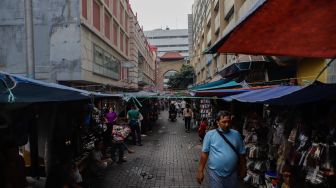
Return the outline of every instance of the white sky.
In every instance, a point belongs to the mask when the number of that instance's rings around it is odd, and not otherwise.
[[[142,25],[145,31],[154,29],[161,28],[165,29],[167,25],[171,29],[188,29],[188,14],[190,14],[194,0],[130,0],[130,2],[133,12],[138,14],[138,18],[139,24]]]

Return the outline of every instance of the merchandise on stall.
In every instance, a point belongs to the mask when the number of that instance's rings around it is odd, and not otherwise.
[[[249,114],[246,119],[243,132],[244,140],[247,150],[247,163],[248,175],[244,178],[245,182],[255,187],[264,188],[280,187],[282,188],[304,186],[302,187],[320,187],[322,188],[335,187],[336,147],[336,122],[333,113],[327,113],[322,116],[314,116],[312,111],[305,115],[301,114],[302,109],[298,109],[286,112],[282,109],[278,114],[263,120],[259,118],[256,114]],[[262,122],[267,122],[264,127]]]
[[[248,174],[244,180],[245,182],[252,185],[256,187],[266,187],[264,174],[268,170],[267,165],[268,167],[268,157],[267,155],[268,151],[268,147],[267,143],[263,139],[267,137],[268,129],[262,125],[261,119],[257,115],[253,114],[246,118],[244,125],[244,141],[246,146],[247,152],[247,164]]]
[[[210,119],[212,116],[212,112],[213,110],[211,106],[211,102],[210,99],[201,99],[200,102],[200,118],[206,118]]]

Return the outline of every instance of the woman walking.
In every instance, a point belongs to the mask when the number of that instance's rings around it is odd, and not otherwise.
[[[190,133],[191,120],[193,115],[193,113],[191,109],[189,104],[187,104],[185,109],[183,111],[183,115],[185,122],[185,131],[188,133]]]

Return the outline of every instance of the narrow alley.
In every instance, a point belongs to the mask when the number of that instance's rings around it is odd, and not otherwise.
[[[121,165],[113,164],[112,166],[107,172],[104,178],[97,179],[93,187],[120,188],[124,187],[145,188],[149,187],[153,188],[172,187],[187,188],[198,187],[208,187],[207,177],[201,186],[196,182],[196,175],[201,147],[201,143],[195,130],[190,133],[185,133],[183,121],[181,117],[175,122],[168,121],[168,112],[164,111],[157,122],[152,133],[145,137],[143,137],[143,146],[137,146],[131,147],[136,153],[127,155],[127,162]]]

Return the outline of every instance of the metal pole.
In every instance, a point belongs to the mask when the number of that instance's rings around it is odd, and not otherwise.
[[[35,79],[35,64],[34,59],[35,61],[34,54],[34,39],[33,20],[33,15],[32,0],[25,0],[25,19],[26,39],[26,53],[27,77],[34,79]]]
[[[32,0],[25,0],[24,4],[25,8],[25,19],[26,41],[26,63],[27,71],[26,73],[28,78],[36,79],[35,78],[35,74],[34,53],[34,40],[33,21],[33,17]],[[31,175],[34,177],[39,178],[39,174],[38,153],[38,136],[35,115],[33,115],[34,120],[30,122],[29,143],[30,147],[31,167]]]

